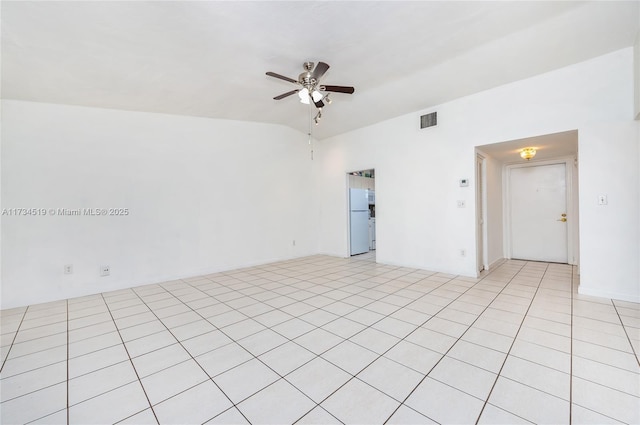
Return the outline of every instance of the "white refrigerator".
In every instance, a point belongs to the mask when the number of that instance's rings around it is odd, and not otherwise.
[[[350,211],[350,255],[355,255],[365,253],[369,251],[369,211],[368,190],[364,189],[349,189]]]

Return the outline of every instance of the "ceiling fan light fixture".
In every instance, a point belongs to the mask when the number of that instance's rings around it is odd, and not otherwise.
[[[526,147],[521,150],[520,154],[521,158],[522,158],[528,161],[534,157],[536,156],[537,151],[535,147]]]
[[[300,97],[300,102],[307,105],[310,103],[309,98],[309,92],[307,88],[302,88],[298,93],[299,99]]]
[[[311,95],[314,102],[318,102],[323,99],[323,96],[317,89],[313,90],[313,91]]]
[[[319,62],[315,65],[312,61],[303,63],[304,72],[299,75],[297,80],[269,71],[265,75],[295,84],[299,87],[295,89],[274,97],[273,100],[281,100],[290,96],[297,94],[301,103],[310,106],[312,102],[318,110],[318,112],[314,119],[317,126],[322,116],[321,109],[332,101],[329,97],[330,92],[335,92],[349,94],[353,94],[355,89],[351,86],[323,85],[319,83],[321,79],[329,69],[329,65],[323,62]],[[311,108],[309,108],[309,136],[311,133]]]

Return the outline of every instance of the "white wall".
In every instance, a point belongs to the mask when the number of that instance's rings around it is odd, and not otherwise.
[[[2,308],[82,295],[316,253],[348,256],[346,171],[376,168],[377,261],[467,275],[475,275],[475,146],[577,129],[579,133],[581,292],[640,301],[640,141],[640,124],[634,118],[633,47],[579,64],[400,117],[316,143],[315,161],[311,162],[305,134],[273,125],[12,101],[2,101],[2,207],[77,208],[127,207],[132,213],[126,217],[2,217]],[[419,115],[437,109],[439,126],[419,131]],[[112,267],[111,277],[98,278],[98,268],[105,263]],[[609,206],[597,206],[597,195],[608,194]],[[63,275],[63,265],[74,264],[74,275]],[[471,179],[467,189],[457,185],[460,178]],[[466,200],[466,208],[457,208],[456,200]]]
[[[634,92],[635,94],[635,119],[640,121],[640,31],[638,31],[635,41],[634,46],[634,82],[635,88]],[[639,15],[639,21],[640,19],[640,13]]]
[[[72,297],[316,253],[313,194],[308,190],[312,183],[312,169],[306,135],[281,126],[263,124],[13,101],[2,101],[2,208],[129,208],[130,214],[125,217],[52,216],[30,217],[2,217],[2,308]],[[111,277],[99,277],[100,265],[111,265]],[[74,274],[63,275],[64,264],[74,264]]]
[[[628,122],[610,123],[594,123],[589,126],[589,131],[579,131],[580,151],[580,219],[581,279],[580,292],[585,294],[640,301],[640,273],[638,260],[640,243],[638,216],[640,216],[639,201],[640,197],[638,149],[638,130],[640,123],[629,120]],[[598,206],[598,197],[601,193],[608,196],[608,205]]]
[[[323,230],[319,238],[321,252],[344,256],[348,253],[346,238],[346,189],[344,175],[347,170],[376,168],[377,258],[379,262],[424,268],[466,275],[475,275],[474,182],[467,188],[458,188],[458,179],[474,177],[475,146],[578,129],[580,158],[580,240],[582,292],[640,301],[638,216],[640,212],[639,199],[638,123],[633,121],[633,48],[627,48],[595,59],[450,102],[428,110],[402,116],[320,142],[317,147],[317,179],[324,184],[319,188],[320,226]],[[438,110],[438,127],[418,131],[419,114]],[[608,193],[610,201],[606,208],[598,207],[595,201],[600,192]],[[456,208],[457,199],[466,200],[467,208]],[[460,257],[460,248],[467,251],[467,257]]]

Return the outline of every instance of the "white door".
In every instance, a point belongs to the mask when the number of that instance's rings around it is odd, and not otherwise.
[[[566,164],[556,164],[520,167],[510,169],[509,178],[509,204],[511,231],[511,258],[518,259],[564,263],[568,263],[567,226],[567,203]]]

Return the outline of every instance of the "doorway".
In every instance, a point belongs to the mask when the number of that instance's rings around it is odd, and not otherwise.
[[[347,173],[348,183],[348,228],[349,256],[359,255],[375,251],[377,242],[376,239],[376,214],[375,191],[375,169],[368,169]]]
[[[571,219],[568,214],[567,165],[563,162],[558,163],[528,164],[509,166],[507,170],[507,201],[509,226],[510,258],[528,260],[562,263],[568,263],[568,228],[567,221]]]
[[[489,271],[507,258],[561,262],[579,266],[578,140],[578,130],[560,132],[513,140],[476,147],[476,236],[478,256],[477,260],[478,272],[483,265]],[[550,234],[549,230],[531,231],[545,212],[539,212],[528,218],[522,218],[520,213],[527,214],[535,208],[526,204],[544,196],[550,196],[554,193],[563,202],[552,207],[548,205],[549,215],[546,219],[549,228],[559,227],[549,235],[558,239],[555,243],[551,238],[539,238],[542,233]],[[537,152],[534,159],[528,160],[521,158],[521,152],[526,147],[534,147]],[[538,182],[529,182],[530,187],[526,186],[530,173]],[[553,180],[555,174],[556,188],[548,180]],[[564,185],[562,185],[562,167],[564,167]],[[482,166],[477,157],[482,156]],[[526,247],[531,242],[532,247]]]

